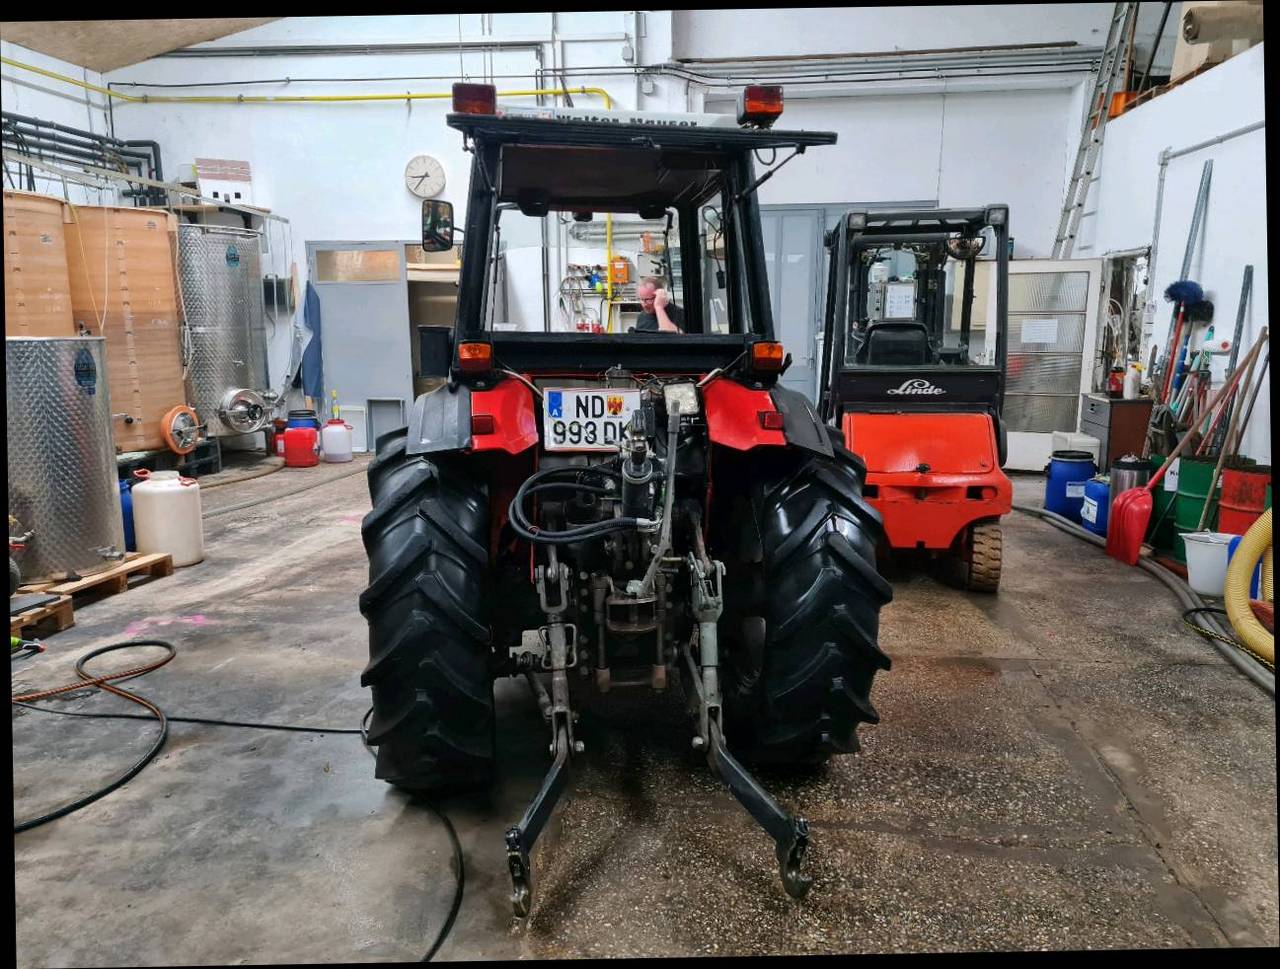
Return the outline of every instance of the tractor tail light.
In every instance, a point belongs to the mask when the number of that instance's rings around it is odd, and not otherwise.
[[[739,99],[737,123],[764,128],[770,127],[783,112],[783,94],[781,86],[771,85],[749,85],[744,88]]]
[[[454,113],[485,115],[496,115],[496,87],[492,85],[464,83],[453,83],[452,88],[452,104]]]
[[[751,366],[754,371],[777,372],[782,369],[784,361],[783,347],[781,343],[768,341],[761,341],[753,344],[751,348]]]
[[[492,345],[486,342],[460,342],[458,346],[458,368],[465,373],[483,373],[492,369],[493,362]]]
[[[471,417],[471,433],[474,435],[490,435],[495,433],[495,420],[493,415],[483,414],[473,414]]]
[[[763,429],[774,431],[782,431],[784,428],[784,417],[780,412],[774,411],[760,411],[758,414],[759,421]]]

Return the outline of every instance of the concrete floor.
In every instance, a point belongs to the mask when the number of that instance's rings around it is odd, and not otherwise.
[[[1272,701],[1181,625],[1176,601],[1151,578],[1048,526],[1016,513],[1006,520],[1006,569],[999,597],[962,594],[913,571],[895,572],[895,601],[883,611],[882,644],[895,663],[873,692],[883,722],[864,731],[864,753],[807,776],[764,776],[778,798],[811,821],[813,890],[801,904],[781,892],[770,843],[688,749],[689,732],[677,696],[637,695],[585,711],[574,782],[535,856],[536,909],[526,925],[512,925],[501,835],[539,785],[547,760],[543,728],[529,694],[515,681],[497,684],[501,778],[489,793],[443,801],[466,850],[466,897],[440,959],[1277,945],[1276,720]],[[166,751],[132,783],[80,813],[15,837],[17,965],[24,967],[416,960],[436,933],[453,894],[449,842],[432,815],[375,779],[358,736],[285,734],[174,724]],[[50,639],[47,654],[14,665],[15,692],[73,681],[73,659],[92,647],[130,637],[159,636],[178,646],[175,661],[131,685],[172,713],[354,728],[368,704],[358,681],[368,642],[355,599],[366,578],[358,525],[369,504],[362,474],[266,505],[206,520],[206,561],[77,610],[75,627]],[[149,723],[65,718],[14,709],[14,814],[24,819],[98,786],[137,758],[156,729]],[[206,490],[205,508],[229,505],[353,469],[325,465]],[[123,700],[96,694],[67,700],[67,710],[136,710]],[[140,651],[104,660],[98,670],[136,665]],[[1018,481],[1019,500],[1035,500],[1038,481]]]

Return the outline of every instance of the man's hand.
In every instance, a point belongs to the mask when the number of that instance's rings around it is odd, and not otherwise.
[[[665,288],[660,288],[655,291],[654,298],[655,309],[665,308],[670,302],[670,297]]]

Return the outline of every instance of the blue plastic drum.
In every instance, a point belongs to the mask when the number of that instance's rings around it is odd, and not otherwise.
[[[1081,523],[1081,511],[1085,494],[1085,485],[1098,472],[1092,455],[1089,451],[1071,450],[1054,451],[1047,469],[1047,478],[1044,506],[1047,511],[1053,512],[1076,523]]]
[[[286,427],[313,427],[318,435],[322,430],[322,426],[315,409],[296,409],[289,411]]]
[[[126,551],[136,551],[136,547],[131,490],[134,479],[121,479],[119,484]]]
[[[1098,475],[1087,481],[1084,490],[1084,496],[1081,507],[1081,523],[1086,530],[1105,538],[1107,534],[1109,507],[1109,494],[1110,486],[1108,476]]]

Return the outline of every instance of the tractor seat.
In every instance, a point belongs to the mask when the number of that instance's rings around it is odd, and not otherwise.
[[[859,362],[875,365],[925,365],[932,362],[933,356],[928,330],[923,323],[911,321],[907,322],[881,322],[872,324],[868,327],[863,344],[858,353]]]

